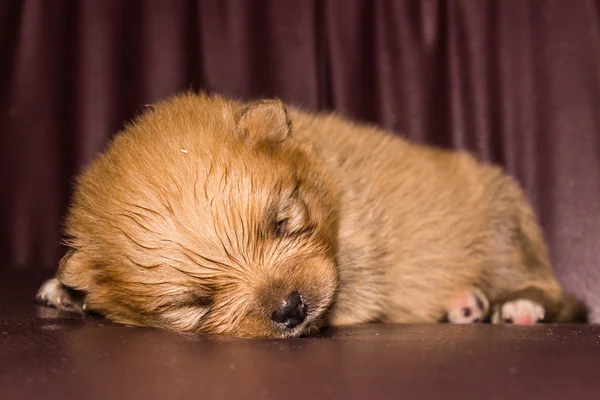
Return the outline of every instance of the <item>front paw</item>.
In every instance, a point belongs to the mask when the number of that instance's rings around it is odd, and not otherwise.
[[[543,306],[531,300],[523,299],[515,299],[517,300],[508,301],[496,307],[496,309],[492,318],[492,322],[496,324],[503,324],[532,325],[543,321],[545,316],[545,310]]]
[[[56,308],[60,310],[72,312],[81,312],[85,311],[85,304],[83,304],[82,299],[78,297],[75,293],[61,284],[57,279],[53,278],[44,282],[38,291],[36,298],[40,303],[50,307]]]

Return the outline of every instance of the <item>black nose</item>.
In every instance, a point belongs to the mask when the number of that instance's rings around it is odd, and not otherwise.
[[[273,312],[271,317],[273,321],[282,324],[287,328],[291,329],[299,325],[305,320],[307,312],[307,306],[300,292],[294,291],[284,300],[282,302],[279,308]]]

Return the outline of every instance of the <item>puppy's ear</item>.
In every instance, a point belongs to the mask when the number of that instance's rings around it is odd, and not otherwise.
[[[87,292],[93,284],[93,276],[94,272],[89,263],[81,252],[74,250],[69,250],[60,262],[56,276],[61,284],[72,289]]]
[[[287,111],[283,103],[277,99],[252,102],[241,109],[239,115],[238,126],[238,130],[243,137],[253,143],[265,142],[269,144],[277,144],[287,139],[291,133],[291,122],[288,117]]]

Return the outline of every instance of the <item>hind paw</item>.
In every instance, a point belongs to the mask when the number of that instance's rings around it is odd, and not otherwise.
[[[525,299],[519,299],[502,303],[496,310],[492,319],[492,323],[500,324],[532,325],[543,321],[545,316],[545,310],[543,306],[533,301]]]
[[[465,324],[482,322],[486,319],[489,308],[489,303],[486,296],[479,289],[473,289],[465,292],[456,298],[449,308],[447,314],[447,318],[448,322],[458,324]]]

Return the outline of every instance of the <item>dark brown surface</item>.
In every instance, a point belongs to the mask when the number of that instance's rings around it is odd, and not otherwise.
[[[39,273],[3,272],[0,286],[0,399],[193,399],[365,399],[372,398],[407,399],[512,399],[600,399],[598,368],[600,364],[600,326],[543,326],[531,327],[476,325],[467,326],[433,325],[428,326],[378,325],[361,326],[330,331],[317,338],[278,340],[254,340],[182,335],[148,329],[128,327],[112,324],[104,320],[64,314],[34,306],[32,294],[45,276]]]

